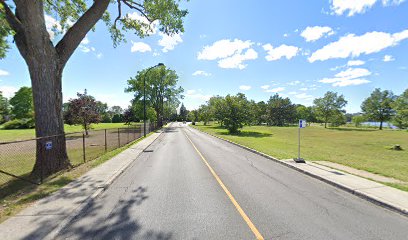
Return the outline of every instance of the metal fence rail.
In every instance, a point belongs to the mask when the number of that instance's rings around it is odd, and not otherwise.
[[[69,133],[65,134],[67,152],[69,160],[73,167],[78,166],[86,162],[97,158],[108,152],[123,146],[143,136],[143,125],[131,126],[125,128],[94,130],[89,131],[87,136],[84,132]],[[41,184],[44,176],[33,176],[31,175],[36,159],[36,145],[37,141],[42,141],[46,146],[47,142],[51,142],[58,135],[27,140],[0,143],[0,190],[14,181],[18,181],[22,180],[37,184]],[[157,129],[157,123],[149,123],[146,129],[146,134]]]

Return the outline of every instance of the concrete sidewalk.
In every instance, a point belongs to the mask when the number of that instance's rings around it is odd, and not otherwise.
[[[31,206],[23,210],[16,215],[8,219],[0,225],[0,239],[54,239],[58,232],[76,216],[114,181],[146,148],[158,138],[161,132],[158,132],[151,135],[114,157],[110,160],[91,170],[79,178],[47,197],[38,201]]]
[[[374,203],[398,212],[404,215],[408,216],[408,192],[407,192],[373,181],[342,171],[311,162],[307,162],[304,164],[300,163],[296,163],[292,160],[283,160],[282,162],[295,169],[335,186],[340,188]]]
[[[289,167],[303,173],[332,185],[369,201],[381,206],[397,212],[408,217],[408,192],[407,192],[373,181],[342,171],[311,162],[301,163],[297,163],[293,160],[281,160],[256,150],[206,132],[193,128],[202,132],[240,147]]]

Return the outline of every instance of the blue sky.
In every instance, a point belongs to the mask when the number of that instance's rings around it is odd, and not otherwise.
[[[176,70],[180,78],[179,84],[185,89],[185,99],[182,100],[188,109],[196,108],[213,95],[235,94],[239,92],[245,93],[250,99],[267,101],[270,96],[276,93],[289,97],[293,102],[311,106],[314,98],[320,97],[327,91],[335,91],[344,95],[349,102],[345,109],[349,112],[358,112],[362,101],[377,87],[391,90],[398,95],[408,88],[408,4],[403,0],[391,0],[275,1],[265,0],[243,1],[224,0],[220,1],[210,0],[203,1],[193,0],[181,5],[190,11],[185,20],[185,33],[170,37],[164,36],[155,30],[150,37],[142,39],[131,33],[127,34],[127,42],[114,48],[103,23],[98,23],[96,31],[89,34],[67,64],[63,77],[64,101],[75,96],[76,92],[85,89],[98,100],[114,105],[127,106],[133,95],[124,93],[127,79],[142,69],[162,62],[172,69]],[[11,96],[20,86],[30,86],[30,81],[26,65],[14,46],[6,58],[0,61],[0,89],[7,96]],[[52,16],[46,16],[47,22],[58,23]],[[111,8],[112,15],[116,14],[115,8]],[[130,11],[133,17],[139,17]],[[57,35],[53,41],[59,40]]]

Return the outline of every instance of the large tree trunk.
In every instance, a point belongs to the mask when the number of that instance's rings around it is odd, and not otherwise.
[[[382,130],[383,126],[383,121],[381,119],[380,123],[379,130]]]
[[[69,163],[66,149],[62,111],[62,71],[65,63],[61,63],[57,52],[51,41],[48,33],[45,27],[44,13],[42,1],[16,1],[16,16],[21,22],[22,29],[15,34],[14,38],[17,46],[28,66],[32,85],[35,116],[36,137],[39,138],[36,143],[36,160],[32,172],[32,176],[46,176],[68,167]]]
[[[61,82],[62,72],[56,64],[57,61],[52,61],[52,57],[47,56],[49,60],[44,60],[30,65],[29,67],[33,90],[34,106],[36,111],[35,116],[36,135],[38,139],[36,148],[37,152],[36,157],[36,161],[31,175],[42,176],[47,176],[66,168],[70,167],[66,149],[62,109],[62,95]]]

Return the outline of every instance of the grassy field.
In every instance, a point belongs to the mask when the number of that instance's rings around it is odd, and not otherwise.
[[[21,140],[25,140],[35,138],[35,130],[33,129],[24,129],[6,130],[1,128],[1,125],[0,127],[0,142],[4,142]],[[101,123],[97,124],[92,124],[91,128],[95,130],[102,129],[123,128],[127,127],[128,126],[123,124],[125,123]],[[64,126],[65,130],[66,133],[79,132],[83,131],[83,130],[82,126],[78,125],[69,125],[65,124]]]
[[[385,176],[392,177],[403,181],[408,182],[408,131],[385,130],[346,128],[330,128],[326,129],[318,126],[312,126],[301,130],[301,157],[310,160],[322,160],[334,162]],[[215,124],[205,126],[199,123],[195,127],[199,129],[252,148],[280,159],[287,159],[297,157],[298,127],[292,127],[247,126],[243,128],[240,134],[234,135],[229,135],[226,130]],[[399,144],[405,150],[401,151],[388,150],[395,144]],[[408,191],[408,186],[402,185],[397,187]]]

